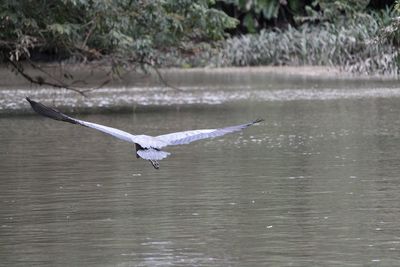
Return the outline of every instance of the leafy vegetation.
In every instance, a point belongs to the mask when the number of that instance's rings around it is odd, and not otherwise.
[[[398,0],[396,2],[395,0],[394,11],[394,15],[390,23],[380,31],[380,33],[376,39],[377,42],[385,42],[389,41],[394,43],[397,47],[400,43],[400,1]]]
[[[240,20],[242,32],[247,33],[255,33],[267,28],[285,25],[289,23],[297,26],[306,21],[337,20],[335,18],[346,16],[352,16],[354,13],[364,11],[370,2],[370,0],[285,0],[251,0],[247,1],[239,0],[219,0],[220,7],[230,15]]]
[[[370,1],[344,1],[320,1],[314,1],[308,6],[304,6],[304,13],[293,16],[294,23],[278,27],[266,27],[254,34],[239,35],[226,39],[223,43],[220,50],[205,49],[195,57],[196,61],[190,58],[185,58],[174,61],[178,66],[243,66],[266,65],[309,65],[338,66],[355,73],[372,74],[397,75],[399,71],[399,59],[398,52],[400,19],[392,19],[399,15],[397,11],[389,8],[375,11],[366,9]],[[392,34],[383,34],[386,32],[392,32]],[[254,4],[260,2],[250,1]]]
[[[0,61],[8,65],[31,82],[67,88],[72,88],[74,78],[66,73],[54,83],[47,77],[33,77],[26,72],[22,62],[27,62],[36,68],[40,68],[35,62],[42,61],[97,62],[111,67],[108,77],[103,83],[128,69],[141,70],[147,67],[166,66],[191,67],[195,66],[266,65],[334,65],[358,72],[392,74],[398,73],[398,52],[400,19],[394,19],[400,14],[400,1],[396,1],[393,9],[371,10],[371,7],[393,2],[392,0],[218,0],[123,0],[119,1],[95,0],[5,0],[0,2]],[[235,35],[229,38],[228,32]]]
[[[21,60],[49,60],[72,59],[76,61],[106,60],[113,68],[113,74],[118,73],[124,66],[139,67],[146,65],[156,65],[161,63],[162,58],[158,57],[162,51],[167,51],[171,48],[186,49],[184,44],[188,42],[197,43],[204,41],[215,41],[225,37],[225,29],[236,27],[236,20],[231,18],[221,11],[209,7],[213,2],[209,0],[140,0],[136,1],[128,0],[115,1],[103,0],[40,0],[36,1],[28,0],[6,0],[0,2],[0,60],[9,63],[20,73],[24,71]],[[43,79],[37,80],[31,77],[33,82],[44,83]]]
[[[79,59],[87,59],[96,58],[113,53],[135,59],[151,55],[153,49],[164,49],[181,43],[186,40],[216,40],[225,37],[224,29],[236,27],[236,21],[218,10],[209,8],[209,1],[205,0],[189,1],[190,0],[166,1],[149,0],[145,1],[115,1],[101,0],[97,1],[83,0],[43,0],[37,1],[22,0],[18,1],[2,1],[0,16],[0,40],[8,40],[1,43],[1,51],[3,56],[9,53],[15,61],[22,57],[29,57],[31,52],[53,54],[57,57],[73,56]]]
[[[327,21],[317,24],[305,23],[296,28],[290,26],[284,30],[277,28],[266,30],[262,30],[259,34],[245,35],[229,39],[222,54],[221,65],[235,65],[239,66],[256,65],[322,65],[341,66],[350,71],[368,74],[385,74],[394,75],[398,73],[397,59],[398,55],[398,50],[394,43],[394,39],[387,39],[381,42],[373,42],[379,34],[382,28],[390,22],[394,13],[388,10],[377,13],[358,13],[351,19],[332,22]]]

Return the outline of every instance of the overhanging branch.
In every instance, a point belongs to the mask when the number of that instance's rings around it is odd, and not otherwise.
[[[59,83],[46,81],[43,77],[39,76],[37,77],[33,77],[26,73],[24,70],[21,66],[21,65],[9,59],[7,59],[7,60],[18,73],[24,78],[30,82],[34,84],[52,86],[52,87],[65,89],[73,91],[83,96],[86,96],[84,92],[84,91],[78,89],[70,86],[61,82]],[[41,68],[34,64],[35,68],[36,68],[40,69]],[[48,76],[52,77],[51,75]]]

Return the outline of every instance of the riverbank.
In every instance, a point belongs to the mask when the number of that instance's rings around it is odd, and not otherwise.
[[[341,92],[332,90],[348,88],[350,93],[359,84],[368,84],[368,96],[373,96],[380,92],[374,89],[380,87],[389,88],[387,95],[396,94],[396,81],[386,77],[356,76],[351,73],[342,71],[338,68],[307,66],[300,67],[284,66],[277,67],[207,68],[183,69],[170,69],[160,70],[164,79],[176,89],[165,85],[155,73],[149,74],[131,73],[100,88],[90,90],[83,96],[71,90],[50,88],[31,84],[21,77],[13,74],[8,70],[4,69],[0,70],[0,78],[3,82],[0,88],[0,115],[33,113],[24,98],[27,96],[69,112],[95,112],[144,110],[148,109],[171,108],[193,105],[214,105],[251,100],[260,101],[293,100],[300,99],[319,98],[315,95],[322,89],[326,94],[322,98],[347,97]],[[87,79],[86,89],[95,88],[104,78],[105,69],[94,72],[89,68],[73,65],[68,67],[68,71],[74,75],[76,79]],[[362,98],[362,92],[354,96]]]
[[[241,74],[273,74],[285,76],[317,77],[324,79],[345,77],[346,78],[366,78],[369,76],[364,76],[344,71],[339,68],[334,67],[316,66],[261,66],[257,67],[234,67],[212,68],[172,68],[160,69],[160,73],[165,77],[166,81],[173,79],[179,80],[186,75],[210,75],[214,74],[218,75]],[[56,79],[63,80],[63,73],[71,74],[76,81],[85,81],[85,84],[77,82],[77,86],[85,88],[98,87],[102,81],[107,80],[107,75],[110,71],[109,67],[100,67],[96,64],[40,64],[43,71],[25,66],[26,71],[31,77],[46,76],[49,74]],[[114,80],[107,84],[112,87],[129,86],[147,86],[160,84],[160,80],[156,73],[140,73],[132,71],[127,73],[121,77]],[[0,90],[4,89],[28,87],[34,87],[31,83],[21,76],[11,72],[11,70],[4,67],[0,67]],[[386,76],[379,76],[380,79]],[[42,72],[45,71],[46,75]]]

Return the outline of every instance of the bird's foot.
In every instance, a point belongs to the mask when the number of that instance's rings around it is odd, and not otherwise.
[[[154,168],[157,169],[159,169],[160,165],[159,162],[158,162],[154,160],[149,160]]]

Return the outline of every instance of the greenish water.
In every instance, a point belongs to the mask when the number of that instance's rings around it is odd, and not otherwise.
[[[358,97],[347,97],[345,82],[333,89],[342,93],[333,98],[318,97],[318,91],[310,98],[248,100],[242,99],[217,105],[198,104],[194,106],[162,106],[147,111],[109,114],[74,115],[82,119],[123,129],[132,133],[161,134],[180,130],[215,127],[241,123],[260,117],[266,121],[241,133],[165,149],[173,155],[162,162],[160,170],[154,170],[149,163],[135,158],[132,146],[92,130],[33,116],[0,117],[0,266],[298,266],[400,266],[400,99],[393,85],[390,90],[394,95],[363,94],[361,83]]]

